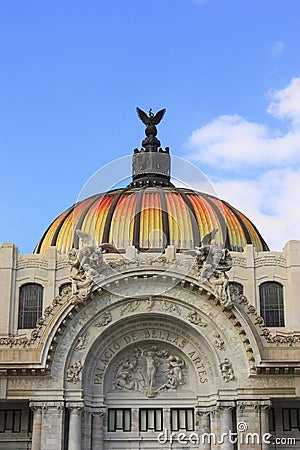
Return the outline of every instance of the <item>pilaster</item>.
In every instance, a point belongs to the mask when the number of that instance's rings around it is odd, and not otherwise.
[[[33,414],[33,419],[32,440],[32,447],[31,445],[32,450],[41,450],[41,444],[42,424],[42,420],[43,404],[41,403],[37,403],[31,402],[30,405],[31,410],[32,408]]]
[[[0,294],[0,303],[1,317],[5,319],[0,321],[0,335],[9,335],[15,331],[15,319],[17,303],[15,300],[15,284],[16,270],[18,251],[17,247],[12,243],[3,243],[0,247],[0,283],[1,287]]]
[[[258,308],[258,306],[256,296],[255,272],[255,265],[254,260],[255,254],[255,250],[252,244],[247,244],[245,248],[244,249],[246,259],[247,273],[247,282],[245,288],[245,294],[251,304],[257,308]]]
[[[288,308],[285,308],[286,322],[287,331],[292,331],[298,333],[300,332],[300,325],[299,321],[300,313],[300,302],[297,301],[300,288],[300,241],[292,240],[293,241],[288,241],[284,248],[284,253],[287,259],[287,283],[284,290],[285,300],[285,305],[289,305]]]
[[[220,446],[219,441],[218,443],[221,434],[220,413],[220,409],[219,405],[214,405],[216,406],[212,407],[211,413],[210,418],[211,416],[211,431],[210,442],[212,443],[211,447],[207,447],[209,448],[213,448],[215,450],[220,450]]]
[[[48,284],[46,292],[47,293],[46,304],[51,304],[52,299],[56,296],[56,267],[57,255],[57,251],[56,247],[49,247],[47,251],[48,267]]]
[[[220,411],[220,432],[221,430],[220,439],[221,444],[220,446],[221,450],[233,450],[233,443],[231,438],[231,434],[233,430],[232,413],[233,407],[234,409],[235,403],[233,402],[220,402],[218,406]]]
[[[270,400],[248,401],[237,401],[237,426],[239,445],[239,450],[247,450],[251,444],[251,450],[265,450],[269,448],[269,445],[264,442],[264,437],[265,433],[268,433],[268,409],[270,405]]]
[[[92,422],[92,439],[91,448],[94,450],[103,450],[104,448],[104,432],[103,427],[104,423],[105,409],[97,409],[99,408],[91,410]]]
[[[81,450],[81,442],[82,426],[81,419],[83,404],[79,402],[74,402],[66,404],[70,414],[69,419],[69,423],[68,446],[68,450]]]
[[[211,431],[210,420],[211,422],[210,415],[210,408],[206,408],[196,407],[196,408],[195,412],[198,419],[196,422],[197,423],[196,430],[200,438],[199,449],[204,450],[210,450],[211,446],[208,440],[208,437]]]
[[[41,450],[63,450],[63,445],[64,417],[64,402],[52,402],[48,401],[50,402],[43,403],[42,412],[42,422],[41,445]]]

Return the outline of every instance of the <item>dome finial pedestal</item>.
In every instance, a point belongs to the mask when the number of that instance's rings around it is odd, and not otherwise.
[[[161,143],[157,137],[157,130],[156,125],[160,123],[167,109],[163,109],[154,114],[153,113],[151,108],[148,115],[139,108],[137,108],[137,115],[146,126],[145,132],[146,137],[142,142],[142,149],[135,149],[132,159],[132,176],[133,180],[129,186],[154,185],[165,185],[173,186],[170,182],[170,166],[171,164],[169,152],[169,148],[167,146],[164,150],[160,147]]]

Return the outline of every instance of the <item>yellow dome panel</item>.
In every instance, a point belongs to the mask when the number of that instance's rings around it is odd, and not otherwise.
[[[253,223],[239,211],[226,202],[211,195],[197,192],[187,189],[170,186],[134,187],[129,187],[108,192],[104,194],[99,194],[79,202],[60,215],[53,222],[46,231],[36,248],[34,253],[45,253],[50,246],[56,246],[61,253],[66,253],[73,247],[78,248],[78,238],[74,230],[80,229],[93,235],[99,244],[106,242],[110,243],[122,251],[131,244],[141,251],[153,250],[160,251],[167,245],[174,245],[177,251],[189,250],[200,244],[201,239],[208,233],[217,228],[216,241],[231,250],[240,251],[248,244],[253,244],[257,251],[266,251],[268,247]]]

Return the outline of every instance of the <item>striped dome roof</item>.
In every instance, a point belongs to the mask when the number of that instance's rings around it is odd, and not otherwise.
[[[111,243],[121,251],[132,245],[141,251],[153,250],[160,251],[167,245],[174,245],[177,250],[189,250],[200,244],[201,239],[212,230],[217,228],[216,241],[233,251],[242,251],[246,244],[252,244],[258,252],[268,250],[267,245],[254,225],[246,216],[226,202],[211,195],[184,188],[178,188],[171,186],[138,187],[130,186],[90,197],[72,206],[57,217],[47,229],[34,252],[44,254],[50,246],[56,246],[62,254],[66,254],[73,247],[78,248],[78,237],[74,230],[79,229],[93,235],[97,243]]]

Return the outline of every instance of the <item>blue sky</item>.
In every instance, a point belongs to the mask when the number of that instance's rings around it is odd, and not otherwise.
[[[1,203],[0,242],[14,241],[23,253],[30,253],[50,222],[61,212],[76,201],[83,186],[95,171],[111,161],[129,155],[143,138],[143,126],[136,116],[136,105],[145,110],[167,108],[167,113],[159,128],[159,137],[163,146],[170,146],[172,154],[189,159],[207,175],[219,195],[244,212],[257,226],[272,249],[280,251],[288,239],[300,239],[299,187],[300,167],[300,4],[298,0],[136,0],[94,1],[0,0],[0,103]]]

